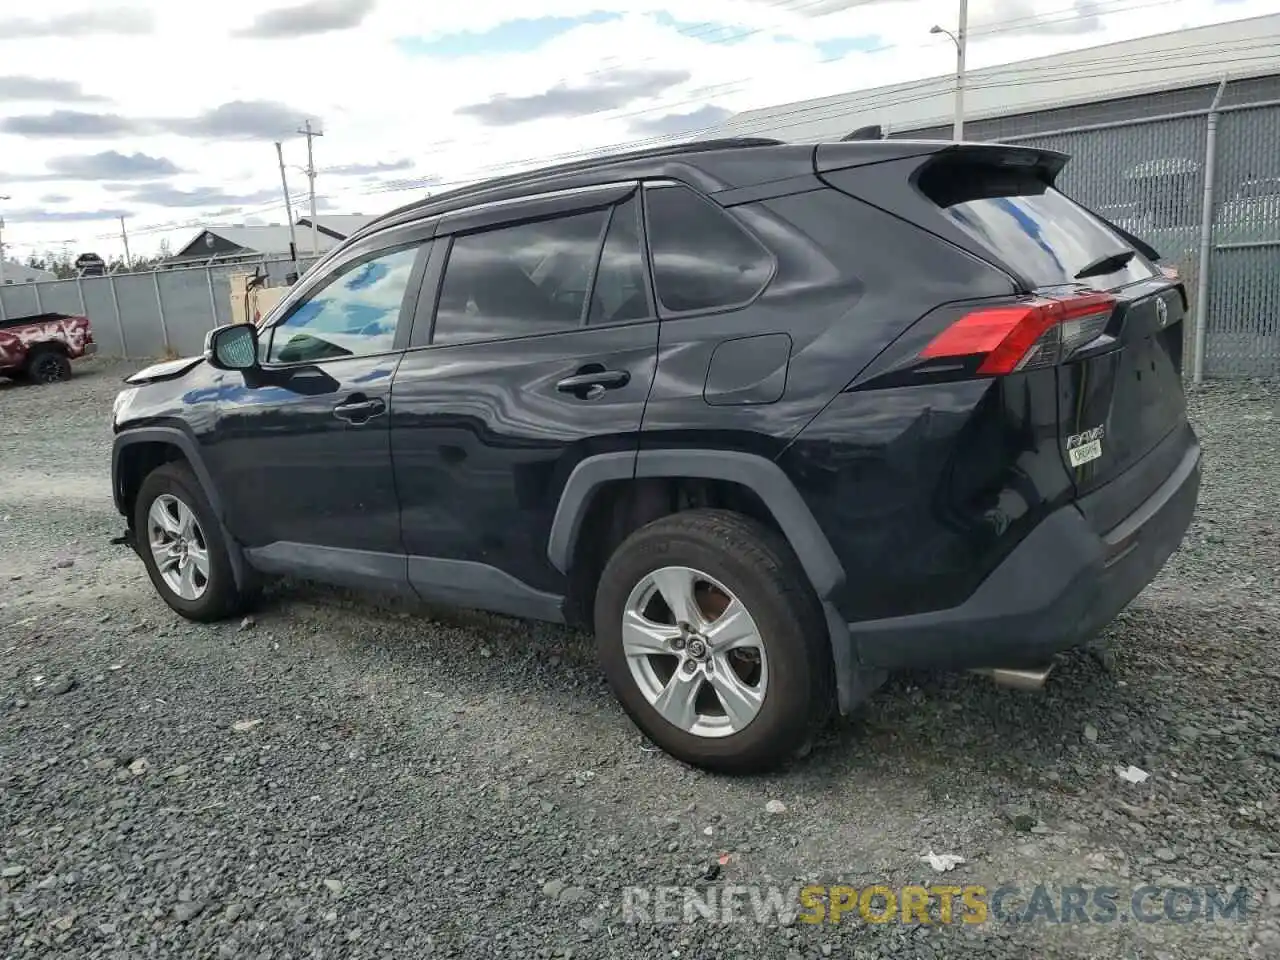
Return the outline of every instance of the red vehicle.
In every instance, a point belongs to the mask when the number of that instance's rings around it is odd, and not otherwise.
[[[94,341],[89,320],[86,316],[47,313],[0,320],[0,376],[23,378],[39,383],[50,383],[67,380],[71,375],[71,361],[95,353],[98,347]]]

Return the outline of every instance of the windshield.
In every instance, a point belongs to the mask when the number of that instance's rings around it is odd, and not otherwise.
[[[1139,254],[1108,272],[1077,280],[1077,274],[1106,257],[1133,249],[1107,225],[1061,193],[1028,173],[971,164],[955,165],[942,176],[922,178],[921,189],[961,227],[1037,287],[1084,283],[1099,289],[1114,288],[1157,275],[1153,266]]]

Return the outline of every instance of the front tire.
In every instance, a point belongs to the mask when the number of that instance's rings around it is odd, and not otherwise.
[[[186,464],[172,461],[153,470],[143,482],[135,505],[134,534],[138,552],[158,593],[173,610],[188,619],[204,622],[217,621],[240,613],[248,603],[248,596],[237,589],[227,545],[216,517],[200,484]]]
[[[795,554],[777,531],[735,512],[701,509],[666,516],[634,532],[612,555],[602,574],[595,601],[595,626],[600,659],[608,680],[625,711],[649,738],[680,761],[718,772],[743,773],[770,770],[801,752],[834,705],[834,676],[822,609]]]

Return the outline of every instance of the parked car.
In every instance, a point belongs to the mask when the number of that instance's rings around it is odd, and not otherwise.
[[[1142,243],[1085,211],[1051,186],[1067,157],[1030,148],[890,140],[808,145],[738,139],[697,143],[544,169],[431,198],[382,216],[327,255],[262,322],[212,330],[203,356],[160,364],[133,375],[114,405],[113,494],[158,593],[183,617],[210,621],[243,611],[264,576],[286,574],[594,629],[604,670],[623,707],[652,740],[683,761],[726,772],[766,768],[797,754],[834,707],[849,712],[894,668],[988,668],[1025,683],[1041,683],[1056,652],[1088,641],[1155,576],[1187,530],[1198,495],[1200,449],[1185,414],[1181,377],[1185,290],[1153,265]]]
[[[38,383],[51,383],[70,379],[72,372],[71,360],[92,355],[97,351],[88,316],[43,313],[0,320],[0,376],[26,379]]]

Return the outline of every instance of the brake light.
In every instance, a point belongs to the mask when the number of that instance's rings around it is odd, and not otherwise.
[[[1091,341],[1103,332],[1116,304],[1115,298],[1105,294],[1087,294],[1063,299],[1035,299],[1014,304],[982,308],[966,314],[937,335],[920,353],[922,359],[957,358],[981,358],[975,373],[986,376],[1001,375],[1055,364],[1076,348]]]

